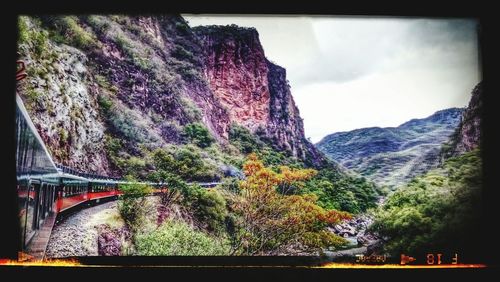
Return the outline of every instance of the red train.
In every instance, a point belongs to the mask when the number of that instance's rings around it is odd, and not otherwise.
[[[16,127],[16,137],[17,141],[16,152],[17,191],[18,199],[19,221],[21,229],[21,243],[20,250],[24,251],[49,217],[55,218],[58,214],[86,204],[115,198],[121,194],[118,189],[119,179],[80,172],[54,163],[36,129],[28,115],[19,96],[16,96],[17,100]]]
[[[115,197],[121,194],[116,185],[111,186],[107,185],[98,185],[94,184],[87,188],[80,186],[64,186],[59,189],[54,212],[55,211],[59,213],[76,206],[84,203],[94,201],[98,202],[102,199],[104,199],[112,197],[117,198]]]
[[[16,157],[17,189],[19,213],[18,215],[21,228],[21,243],[20,249],[23,253],[45,222],[49,223],[48,218],[54,219],[59,214],[84,205],[117,198],[121,193],[119,189],[119,184],[127,184],[123,180],[115,178],[82,172],[69,167],[54,163],[44,143],[28,115],[21,99],[16,95],[17,102],[16,123]],[[212,188],[219,184],[217,181],[207,183],[196,183],[204,188]],[[164,183],[146,183],[160,190],[166,189]]]

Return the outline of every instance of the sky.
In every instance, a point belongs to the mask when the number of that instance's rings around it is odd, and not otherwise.
[[[267,58],[286,69],[291,91],[304,122],[305,133],[315,144],[328,134],[372,126],[387,127],[397,126],[413,118],[424,118],[441,109],[467,106],[473,88],[481,79],[479,52],[477,37],[477,21],[473,19],[437,19],[381,17],[285,16],[261,16],[183,15],[192,27],[200,25],[224,25],[235,24],[239,26],[256,28]]]

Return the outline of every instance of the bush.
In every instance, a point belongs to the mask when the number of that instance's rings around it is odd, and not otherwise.
[[[230,249],[228,242],[224,240],[219,240],[201,232],[195,230],[183,222],[175,221],[166,221],[156,230],[148,234],[143,234],[136,236],[135,243],[138,255],[151,256],[220,256],[229,255]]]
[[[210,146],[214,141],[214,140],[207,128],[200,123],[192,123],[185,126],[184,131],[185,136],[193,143],[198,146],[202,148],[205,148]]]
[[[138,183],[134,183],[130,184],[126,184],[120,185],[119,189],[123,193],[118,204],[119,211],[123,219],[129,228],[135,233],[145,229],[144,228],[148,223],[148,217],[151,213],[152,208],[147,200],[146,196],[152,192],[152,188],[147,185]],[[127,181],[134,181],[132,178],[128,177]]]
[[[215,165],[205,161],[202,157],[200,148],[191,145],[179,147],[174,147],[169,150],[163,149],[157,149],[151,153],[151,158],[156,169],[162,171],[179,175],[182,178],[189,181],[210,181],[220,179],[220,173]]]
[[[184,203],[186,206],[194,208],[194,214],[203,229],[216,233],[220,233],[224,231],[225,221],[227,214],[226,202],[219,192],[212,190],[209,191],[197,185],[193,185],[184,191]]]
[[[144,53],[144,50],[137,50],[131,40],[123,35],[118,35],[115,37],[115,41],[119,47],[123,50],[127,57],[131,62],[142,70],[148,72],[152,71],[150,63]]]
[[[180,60],[186,60],[190,61],[194,60],[194,58],[193,54],[185,49],[181,46],[176,46],[172,52],[172,56]]]
[[[257,151],[265,145],[257,139],[247,128],[232,123],[229,133],[229,141],[240,150],[241,153],[245,154],[249,154]]]
[[[106,18],[106,17],[98,15],[92,15],[85,18],[88,24],[94,28],[97,32],[104,33],[110,28],[110,24]]]
[[[54,41],[67,44],[81,49],[88,50],[99,47],[97,39],[93,33],[88,31],[81,26],[81,23],[79,18],[75,16],[42,16],[41,18],[46,27],[51,28],[51,36]]]
[[[221,184],[219,184],[218,189],[220,189],[235,193],[239,192],[239,181],[237,178],[233,177],[227,177],[229,178],[224,178]]]
[[[21,15],[18,19],[18,43],[21,44],[25,44],[29,39],[29,28],[26,22],[27,21],[26,17],[22,16]]]
[[[144,178],[145,176],[146,163],[144,159],[132,156],[124,161],[122,165],[122,171],[125,175],[129,175],[135,178]]]
[[[98,101],[100,108],[103,112],[105,115],[109,115],[112,107],[113,107],[113,101],[108,97],[104,95],[99,95],[98,97]]]
[[[199,121],[202,119],[202,114],[200,110],[191,100],[184,98],[180,98],[179,102],[180,102],[183,111],[186,116],[187,119],[192,122]]]

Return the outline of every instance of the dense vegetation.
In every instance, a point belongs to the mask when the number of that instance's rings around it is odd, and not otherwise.
[[[376,201],[380,191],[374,183],[369,181],[362,177],[343,174],[329,167],[320,170],[316,176],[305,182],[304,188],[299,191],[304,194],[310,193],[315,194],[318,198],[318,205],[324,208],[340,210],[355,213],[364,212],[369,208],[376,207]],[[264,141],[257,135],[252,134],[244,127],[233,125],[230,132],[230,142],[243,153],[255,153],[264,163],[276,169],[283,164],[296,168],[303,168],[304,164],[296,159],[292,158],[281,152],[275,151],[270,144]]]
[[[141,234],[137,237],[136,244],[137,251],[139,255],[152,256],[200,256],[209,255],[213,256],[218,255],[228,255],[230,248],[228,242],[220,241],[202,232],[195,230],[186,223],[179,221],[167,221],[157,229],[150,233],[146,234]]]
[[[379,209],[376,214],[376,220],[372,227],[373,231],[377,232],[388,240],[385,246],[385,251],[398,256],[401,253],[422,254],[433,251],[452,253],[459,252],[473,255],[475,247],[480,243],[481,197],[481,162],[480,151],[476,149],[463,155],[446,160],[441,167],[414,179],[403,188],[391,195],[384,206]]]
[[[322,207],[316,204],[318,199],[316,195],[301,192],[307,180],[318,173],[312,169],[295,169],[282,165],[277,172],[263,164],[255,154],[250,154],[242,167],[247,178],[230,185],[224,185],[214,190],[207,190],[195,185],[189,185],[176,176],[164,171],[157,172],[154,177],[163,179],[167,183],[169,188],[159,192],[159,201],[151,207],[151,198],[145,194],[145,188],[138,184],[124,186],[124,195],[120,202],[120,211],[133,235],[133,253],[149,255],[267,255],[309,253],[316,253],[328,248],[342,247],[345,243],[344,239],[326,230],[327,225],[335,224],[351,217],[348,213]],[[174,210],[184,214],[180,217],[176,217]],[[150,215],[157,215],[157,220],[152,219]],[[185,246],[193,246],[186,250]]]
[[[358,213],[366,211],[367,209],[376,207],[377,198],[382,194],[375,184],[361,177],[351,176],[340,176],[339,174],[327,169],[324,169],[319,172],[317,176],[306,183],[303,193],[314,193],[318,198],[318,204],[323,207],[329,209],[335,209],[345,211],[352,213]]]

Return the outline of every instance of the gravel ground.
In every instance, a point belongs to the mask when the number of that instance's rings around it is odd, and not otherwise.
[[[47,246],[46,255],[47,258],[55,258],[77,256],[98,256],[98,232],[96,227],[102,223],[102,219],[117,211],[117,201],[112,201],[103,204],[81,210],[67,217],[60,222],[56,223],[56,225],[53,229]]]

